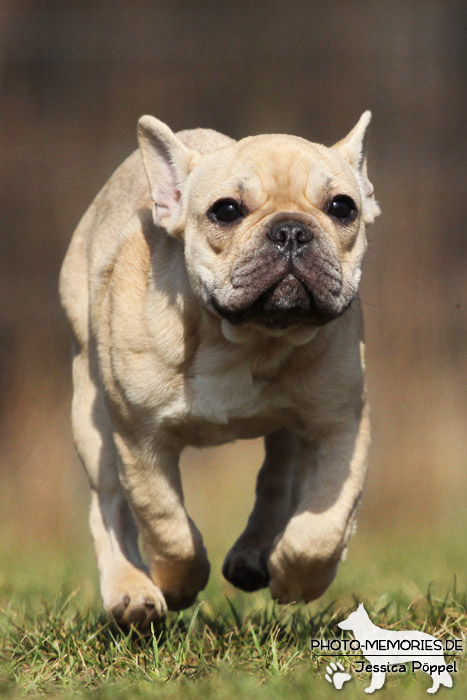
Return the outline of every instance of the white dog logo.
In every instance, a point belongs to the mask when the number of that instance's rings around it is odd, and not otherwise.
[[[385,630],[372,623],[363,605],[362,603],[349,617],[338,624],[341,629],[352,631],[356,640],[359,642],[362,653],[368,661],[371,668],[359,669],[360,670],[371,670],[372,674],[370,686],[365,689],[365,693],[372,693],[384,685],[386,672],[398,670],[403,670],[406,665],[410,663],[413,670],[423,670],[431,676],[434,684],[426,692],[435,693],[441,685],[452,688],[453,682],[448,670],[452,670],[452,666],[447,666],[444,657],[442,645],[436,638],[426,633],[415,631],[399,631]]]

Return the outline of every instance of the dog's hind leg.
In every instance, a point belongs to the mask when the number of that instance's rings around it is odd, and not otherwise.
[[[294,487],[297,459],[298,439],[286,430],[280,430],[265,438],[266,457],[257,479],[255,504],[245,529],[227,555],[222,569],[224,577],[235,586],[247,591],[253,591],[267,586],[269,582],[267,562],[275,538],[284,528],[294,508]]]
[[[452,678],[448,672],[445,670],[440,672],[436,672],[432,674],[430,674],[433,682],[433,685],[426,691],[431,694],[436,693],[440,686],[443,685],[450,688],[453,684]]]
[[[141,559],[138,544],[138,531],[119,479],[117,465],[117,457],[109,418],[97,377],[97,364],[95,355],[90,355],[86,346],[74,353],[73,370],[74,392],[72,410],[73,431],[77,449],[88,475],[92,491],[90,517],[90,523],[99,568],[101,592],[105,608],[121,625],[134,624],[141,628],[148,628],[151,622],[155,622],[164,616],[167,608],[162,592],[152,581]]]

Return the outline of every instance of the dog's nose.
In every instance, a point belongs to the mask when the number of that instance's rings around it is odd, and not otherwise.
[[[280,248],[286,251],[294,251],[311,241],[313,237],[312,231],[304,224],[298,221],[278,221],[267,232],[268,238]]]

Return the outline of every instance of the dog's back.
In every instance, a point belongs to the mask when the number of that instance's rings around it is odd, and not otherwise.
[[[100,283],[110,269],[125,239],[137,227],[141,226],[140,222],[131,223],[135,217],[135,213],[151,209],[152,203],[140,151],[136,150],[120,165],[97,195],[80,221],[74,233],[61,269],[60,280],[60,297],[75,337],[79,345],[87,343],[89,326],[88,304],[100,293]],[[234,143],[233,139],[214,130],[198,128],[179,132],[178,136],[183,143],[201,153],[214,151]],[[88,285],[92,279],[93,289]],[[128,226],[122,226],[122,222],[126,222]]]

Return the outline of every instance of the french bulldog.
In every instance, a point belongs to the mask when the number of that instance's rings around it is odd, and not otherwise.
[[[171,611],[189,606],[207,583],[210,567],[201,534],[185,509],[178,463],[183,447],[215,445],[242,438],[265,437],[265,460],[257,476],[256,501],[246,527],[225,558],[222,574],[234,585],[249,592],[266,586],[280,603],[318,598],[333,580],[351,534],[366,474],[369,422],[364,372],[364,349],[358,289],[366,243],[365,227],[380,213],[367,175],[365,142],[371,115],[367,110],[347,136],[330,148],[294,136],[278,134],[253,136],[237,141],[207,128],[173,133],[167,125],[149,115],[138,122],[139,149],[123,162],[94,200],[74,233],[60,275],[60,296],[73,334],[73,383],[72,420],[75,443],[91,485],[90,525],[95,545],[104,606],[119,624],[147,628]],[[144,562],[137,542],[140,534],[145,554]]]

